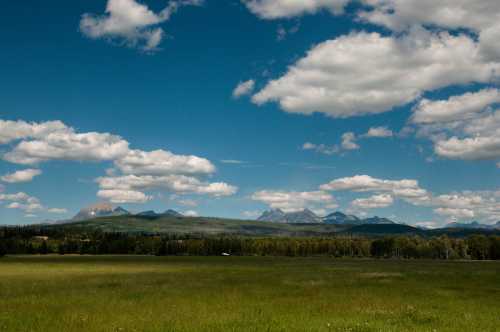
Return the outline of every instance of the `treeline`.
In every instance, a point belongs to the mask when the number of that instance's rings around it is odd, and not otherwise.
[[[349,237],[309,238],[254,238],[229,236],[207,237],[200,235],[169,235],[147,234],[107,233],[94,232],[87,234],[69,233],[56,230],[40,232],[41,230],[20,228],[0,229],[0,255],[11,254],[131,254],[164,256],[169,255],[194,255],[209,256],[225,254],[247,256],[304,256],[363,257],[414,259],[420,258],[435,259],[468,259],[481,260],[490,259],[495,260],[500,259],[500,236],[473,235],[465,238],[451,238],[444,236],[429,238],[414,236],[393,236],[381,238]]]

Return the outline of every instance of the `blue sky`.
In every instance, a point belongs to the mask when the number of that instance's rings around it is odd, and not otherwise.
[[[134,211],[172,208],[197,215],[249,218],[270,207],[293,211],[308,207],[320,214],[340,210],[363,215],[386,216],[405,223],[435,226],[451,221],[479,220],[488,223],[500,220],[500,122],[498,80],[500,73],[500,51],[490,37],[497,30],[500,9],[496,1],[486,1],[483,9],[460,2],[448,4],[450,10],[465,10],[467,15],[456,21],[438,14],[447,1],[440,5],[393,1],[389,11],[375,0],[373,6],[347,0],[307,1],[291,6],[285,1],[170,1],[98,0],[94,1],[54,1],[48,6],[37,1],[9,2],[2,5],[0,67],[0,143],[1,161],[0,224],[24,224],[71,217],[82,207],[104,200]],[[419,15],[425,8],[436,15]],[[247,83],[235,94],[238,84]]]

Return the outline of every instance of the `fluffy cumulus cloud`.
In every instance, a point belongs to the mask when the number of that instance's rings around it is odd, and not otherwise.
[[[342,135],[340,144],[329,145],[325,144],[317,144],[309,142],[304,143],[301,147],[302,150],[311,150],[323,154],[328,155],[332,155],[343,152],[351,150],[356,150],[360,149],[360,145],[358,143],[359,140],[367,138],[378,138],[393,137],[393,132],[386,127],[370,127],[367,133],[361,135],[357,135],[352,132],[347,132]]]
[[[259,17],[265,19],[287,18],[304,14],[312,14],[324,9],[328,10],[335,14],[339,14],[343,12],[345,6],[350,0],[242,0],[250,11]]]
[[[177,174],[209,174],[215,172],[215,166],[207,159],[191,155],[176,155],[168,151],[161,150],[157,150],[149,152],[138,150],[131,150],[126,154],[115,161],[115,165],[125,174],[149,174],[154,175]]]
[[[170,1],[168,5],[158,13],[153,12],[146,5],[134,0],[108,0],[104,15],[98,15],[86,13],[82,15],[80,23],[80,29],[83,34],[90,38],[96,39],[103,38],[119,42],[130,47],[137,47],[149,51],[156,50],[164,37],[165,31],[158,25],[169,20],[172,14],[176,12],[180,7],[190,5],[198,5],[202,4],[202,0],[188,0]]]
[[[470,119],[475,117],[479,113],[492,104],[500,102],[500,91],[496,89],[484,89],[477,92],[468,92],[462,95],[456,96],[452,96],[446,100],[434,100],[422,99],[414,109],[411,121],[416,124],[446,123]]]
[[[28,138],[42,138],[47,135],[53,132],[65,130],[68,128],[60,121],[52,121],[37,123],[32,122],[32,123],[20,120],[19,121],[3,120],[0,119],[0,144],[6,144],[19,139]]]
[[[329,155],[333,155],[344,151],[355,150],[359,149],[361,147],[356,143],[357,138],[355,134],[351,132],[345,132],[341,137],[341,143],[332,145],[320,144],[316,144],[309,142],[304,143],[301,147],[302,150],[311,150],[322,154]]]
[[[309,142],[307,142],[302,145],[302,150],[310,150],[327,155],[333,155],[340,152],[341,150],[339,146],[337,145],[316,144]]]
[[[452,159],[475,160],[500,158],[500,136],[498,135],[492,137],[480,137],[466,138],[462,139],[455,137],[445,140],[437,142],[435,146],[435,152],[440,156]]]
[[[319,187],[321,190],[328,191],[372,192],[376,194],[367,198],[360,198],[354,199],[351,203],[352,207],[358,209],[380,208],[388,206],[392,204],[395,198],[401,199],[410,204],[421,207],[432,208],[435,214],[439,216],[446,217],[448,221],[459,220],[470,220],[470,218],[475,218],[489,222],[493,222],[500,219],[500,191],[465,191],[447,194],[435,195],[420,187],[417,181],[412,179],[394,180],[379,179],[366,175],[357,175],[355,176],[336,179]]]
[[[44,209],[38,198],[29,195],[23,192],[21,192],[14,194],[0,194],[0,202],[6,202],[6,208],[11,209],[17,209],[22,210],[28,213],[33,213],[31,212],[39,211]]]
[[[445,100],[437,100],[433,101],[424,99],[414,108],[414,112],[410,122],[417,127],[417,136],[424,137],[430,137],[434,143],[434,151],[438,156],[451,159],[475,160],[486,159],[496,159],[500,157],[500,110],[496,108],[500,100],[500,93],[498,89],[485,89],[475,92],[469,92],[456,96],[452,96]]]
[[[128,143],[118,136],[108,134],[108,133],[92,133],[77,134],[73,132],[56,132],[48,135],[42,139],[38,140],[26,141],[21,142],[11,151],[4,155],[4,159],[12,163],[25,164],[33,164],[50,160],[62,160],[93,161],[112,160],[125,154],[128,150]]]
[[[411,189],[419,189],[417,181],[412,179],[394,180],[389,180],[374,178],[368,175],[356,175],[352,177],[346,177],[333,180],[330,182],[321,186],[321,190],[348,190],[358,192],[368,192],[372,191],[376,192],[389,191],[397,191]]]
[[[233,91],[232,96],[236,99],[249,94],[254,90],[255,81],[253,80],[246,80],[248,81],[240,82]]]
[[[457,219],[463,219],[474,218],[475,215],[473,210],[467,209],[448,208],[444,208],[440,207],[442,208],[437,208],[433,211],[437,214],[441,216],[445,216],[450,217]]]
[[[384,126],[379,126],[381,127],[370,127],[366,134],[363,135],[363,137],[374,138],[381,138],[392,137],[393,135],[393,131]]]
[[[29,182],[33,180],[33,178],[43,173],[42,172],[42,171],[38,169],[26,169],[22,170],[16,171],[12,173],[6,174],[4,176],[0,177],[1,180],[8,183],[16,183]]]
[[[112,177],[101,177],[96,180],[101,190],[110,191],[108,190],[131,191],[140,191],[156,189],[164,189],[179,194],[196,194],[209,195],[219,197],[232,195],[237,192],[237,187],[221,182],[217,182],[211,183],[202,181],[197,178],[189,176],[172,174],[164,176],[144,175],[128,175]],[[139,202],[143,201],[141,196],[134,196],[140,198]]]
[[[0,203],[5,203],[5,207],[9,209],[15,209],[20,210],[28,214],[32,214],[38,211],[43,211],[51,213],[64,213],[67,211],[65,209],[57,208],[47,208],[43,206],[38,198],[29,195],[23,192],[19,192],[14,194],[0,194]]]
[[[500,217],[500,192],[490,191],[464,191],[461,192],[436,196],[433,200],[434,212],[439,215],[448,217],[451,220],[469,220],[472,218],[482,219],[492,222],[497,221]]]
[[[284,191],[263,190],[254,193],[251,197],[254,201],[259,201],[268,205],[272,208],[281,209],[286,212],[294,212],[302,210],[306,208],[317,211],[323,209],[321,208],[333,209],[337,207],[336,201],[332,195],[323,191],[300,192],[292,191]]]
[[[500,31],[500,3],[495,0],[470,1],[466,0],[442,0],[438,1],[428,0],[363,0],[371,9],[357,13],[361,19],[374,24],[381,25],[396,31],[403,31],[416,25],[420,25],[450,29],[457,29],[461,28],[468,29],[479,36],[481,50],[486,58],[500,60],[500,47],[495,37]]]
[[[365,175],[354,175],[356,176],[336,179],[326,184],[320,186],[320,190],[331,191],[342,191],[365,192],[373,192],[382,195],[377,198],[389,196],[398,198],[415,205],[425,205],[430,203],[431,199],[431,195],[426,190],[419,187],[418,181],[412,179],[392,180],[380,179]],[[370,201],[361,201],[367,203]]]
[[[97,194],[98,197],[117,204],[132,203],[144,203],[153,198],[147,195],[142,192],[133,190],[108,189],[105,190],[99,190]]]
[[[359,198],[354,200],[351,204],[354,208],[368,209],[377,208],[382,208],[387,207],[393,204],[394,201],[392,196],[388,194],[380,194],[378,195],[374,195],[370,197],[366,198]]]
[[[315,46],[301,59],[289,68],[282,77],[268,82],[266,86],[251,98],[258,105],[272,101],[277,101],[285,112],[308,114],[319,112],[332,117],[344,117],[385,112],[395,107],[409,103],[426,91],[430,91],[454,84],[463,84],[473,82],[490,82],[500,69],[500,63],[487,61],[480,55],[478,43],[465,34],[452,35],[445,32],[431,33],[422,29],[415,29],[410,33],[397,37],[385,36],[375,33],[358,32],[326,41]]]
[[[199,216],[198,212],[197,212],[193,210],[188,210],[183,212],[183,215],[189,217],[195,217]]]
[[[39,123],[29,123],[22,121],[6,121],[0,120],[0,128],[5,128],[6,132],[0,132],[0,144],[12,143],[18,141],[12,150],[3,155],[3,159],[10,162],[21,164],[31,164],[55,160],[100,161],[113,161],[115,166],[107,172],[108,176],[97,180],[101,187],[97,196],[115,203],[145,203],[153,197],[143,191],[154,189],[162,189],[181,194],[203,194],[218,197],[231,195],[238,191],[236,187],[223,182],[207,182],[198,178],[199,177],[213,174],[216,170],[215,166],[207,159],[192,155],[178,155],[166,150],[143,151],[129,148],[129,142],[118,136],[108,133],[91,132],[81,133],[59,121]],[[7,182],[25,182],[42,173],[36,169],[29,169],[5,175],[0,179]]]
[[[20,164],[33,164],[50,160],[69,160],[90,161],[111,160],[124,155],[128,152],[128,143],[120,137],[107,133],[87,132],[89,133],[77,133],[73,128],[69,127],[58,121],[39,123],[27,123],[23,121],[2,121],[0,124],[10,123],[16,130],[10,132],[3,141],[3,143],[23,139],[17,144],[12,151],[7,152],[3,157],[7,161]]]
[[[319,9],[327,9],[336,14],[342,13],[348,3],[361,3],[363,8],[355,13],[358,20],[385,27],[396,32],[400,32],[409,30],[416,26],[422,26],[445,29],[466,29],[479,40],[481,54],[485,59],[499,61],[500,57],[500,48],[497,37],[500,33],[500,3],[496,0],[483,0],[479,1],[461,0],[362,0],[358,1],[348,0],[299,0],[295,1],[283,0],[250,0],[244,2],[251,12],[264,19],[277,19],[316,13]]]
[[[356,137],[354,133],[352,132],[347,132],[342,135],[342,137],[341,148],[345,150],[355,150],[360,148],[360,147],[356,142]]]

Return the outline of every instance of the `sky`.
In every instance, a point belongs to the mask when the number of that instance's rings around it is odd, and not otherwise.
[[[277,208],[290,212],[308,208],[322,216],[337,210],[362,216],[376,215],[413,225],[437,227],[453,221],[494,223],[500,220],[500,43],[500,3],[496,0],[469,1],[465,0],[418,1],[388,0],[224,0],[140,0],[50,1],[10,1],[2,4],[0,70],[0,224],[26,224],[70,218],[83,207],[102,201],[134,211],[175,209],[188,215],[254,219],[266,209]]]

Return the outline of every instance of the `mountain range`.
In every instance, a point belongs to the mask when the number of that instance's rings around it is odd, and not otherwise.
[[[445,228],[451,228],[472,229],[488,229],[492,230],[496,229],[500,230],[500,221],[499,221],[495,224],[490,225],[488,224],[482,224],[476,221],[474,221],[470,223],[461,223],[453,222],[446,225]]]
[[[175,210],[169,209],[162,213],[157,213],[152,210],[140,212],[136,214],[132,214],[127,210],[119,206],[115,208],[111,204],[107,203],[98,203],[82,209],[70,220],[71,222],[88,220],[101,217],[125,216],[129,216],[133,215],[141,217],[149,217],[153,218],[166,216],[175,217],[182,217],[183,215]]]
[[[346,225],[351,226],[374,225],[397,225],[399,224],[389,219],[376,216],[367,218],[360,218],[355,215],[345,214],[339,211],[334,212],[322,217],[307,208],[300,211],[286,212],[280,209],[271,209],[263,212],[261,216],[256,219],[259,221],[282,224],[314,224],[335,225],[342,226]],[[84,221],[104,217],[135,217],[151,219],[155,219],[163,217],[182,217],[184,215],[172,209],[169,209],[161,213],[150,210],[137,213],[132,213],[120,206],[116,207],[108,203],[98,203],[82,209],[71,219],[57,222],[56,224],[63,223]],[[486,230],[500,230],[500,220],[495,224],[488,225],[474,221],[469,223],[461,223],[455,222],[447,224],[444,229]]]
[[[322,223],[336,225],[346,225],[344,224],[352,225],[375,224],[394,224],[396,223],[386,218],[374,217],[362,219],[352,215],[347,215],[339,211],[329,214],[325,217],[321,217],[317,215],[309,209],[305,209],[301,211],[287,213],[280,209],[272,209],[265,212],[256,220],[261,221],[281,223],[304,223],[308,224],[317,223]]]

